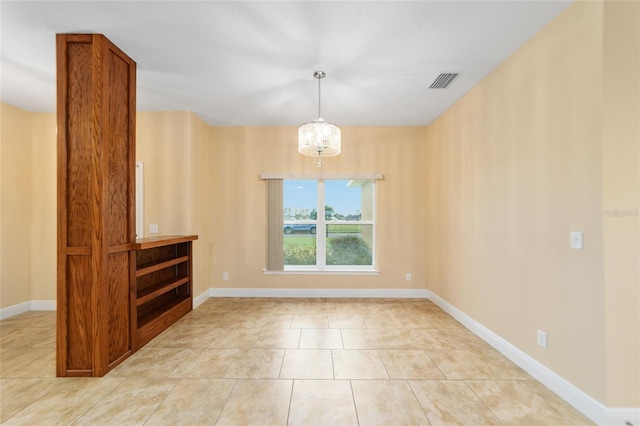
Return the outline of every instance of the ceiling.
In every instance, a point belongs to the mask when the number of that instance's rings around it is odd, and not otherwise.
[[[568,1],[169,1],[0,1],[0,95],[2,101],[30,111],[55,112],[55,33],[102,33],[137,62],[137,101],[139,110],[191,110],[212,126],[265,126],[298,125],[317,117],[318,87],[312,72],[322,69],[328,76],[322,80],[322,117],[339,125],[426,125],[430,123],[569,5]],[[442,72],[460,73],[447,89],[428,89],[434,79]]]

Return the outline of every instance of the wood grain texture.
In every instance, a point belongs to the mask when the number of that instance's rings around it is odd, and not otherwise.
[[[132,352],[132,309],[131,252],[135,238],[135,63],[101,34],[62,34],[57,36],[58,140],[58,267],[57,376],[102,376]]]
[[[66,343],[67,353],[66,368],[72,370],[92,370],[92,361],[91,354],[87,349],[93,340],[92,325],[92,286],[88,284],[92,282],[91,258],[87,256],[70,256],[67,261],[67,298],[65,302],[67,314],[67,320],[65,324],[57,324],[66,326],[66,333],[68,337]]]
[[[108,297],[107,301],[108,317],[108,364],[112,363],[119,358],[132,349],[131,343],[130,326],[131,326],[129,292],[129,277],[130,269],[128,252],[123,252],[108,255],[108,279],[106,283],[108,286]]]

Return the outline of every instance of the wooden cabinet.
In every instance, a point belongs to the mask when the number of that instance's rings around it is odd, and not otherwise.
[[[164,237],[135,240],[135,121],[136,63],[103,36],[96,34],[58,34],[57,39],[57,120],[58,130],[57,233],[57,351],[56,374],[60,376],[103,376],[167,327],[192,309],[192,242],[198,236]]]
[[[135,155],[136,63],[103,36],[96,34],[58,34],[57,39],[57,160],[58,166],[57,195],[57,359],[56,368],[58,376],[101,376],[128,357],[134,349],[131,337],[131,251],[135,242]]]
[[[133,291],[132,316],[134,320],[133,331],[134,346],[137,350],[181,317],[192,310],[192,242],[197,236],[183,236],[154,237],[137,240],[132,255],[133,272],[135,285]]]

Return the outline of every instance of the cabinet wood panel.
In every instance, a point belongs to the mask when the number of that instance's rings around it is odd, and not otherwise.
[[[57,376],[101,376],[131,354],[133,345],[131,325],[131,252],[135,239],[135,62],[103,36],[98,34],[58,34],[56,40],[57,56],[58,178],[58,263]]]

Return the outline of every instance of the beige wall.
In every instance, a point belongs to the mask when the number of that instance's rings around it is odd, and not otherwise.
[[[52,113],[32,113],[30,126],[31,160],[30,166],[31,176],[31,218],[30,222],[31,242],[30,250],[31,270],[31,300],[43,300],[48,301],[56,299],[56,285],[57,267],[56,263],[57,217],[56,213],[57,201],[57,168],[56,115]]]
[[[610,406],[640,406],[639,381],[638,218],[611,222],[611,230],[604,223],[603,207],[618,206],[638,209],[638,37],[637,4],[581,2],[574,4],[458,102],[428,129],[428,288],[598,400]],[[635,13],[628,23],[635,31],[628,33],[605,9],[627,8],[619,14]],[[584,231],[585,250],[572,250],[569,246],[569,231]],[[607,51],[619,37],[635,39],[612,60]],[[631,91],[627,104],[620,105],[608,84]],[[537,329],[549,333],[549,349],[544,349],[536,345]],[[607,123],[607,118],[625,123],[625,130]],[[623,118],[615,117],[616,111],[632,108]],[[607,84],[605,77],[624,80]],[[612,205],[608,201],[614,192],[617,198]],[[621,65],[631,66],[620,75]]]
[[[214,156],[210,159],[211,175],[209,201],[212,205],[212,287],[336,289],[424,289],[426,275],[425,260],[426,227],[424,216],[426,212],[425,189],[426,127],[342,127],[343,152],[340,156],[328,159],[322,168],[318,169],[313,160],[297,153],[297,129],[293,127],[263,127],[259,128],[213,128]],[[374,276],[264,275],[263,270],[266,265],[266,219],[265,182],[259,178],[262,172],[313,173],[383,173],[384,179],[376,183],[377,215],[377,258],[380,275]],[[411,282],[405,282],[405,272],[414,274]],[[229,273],[229,281],[222,281],[222,272]]]
[[[606,214],[604,220],[604,283],[606,374],[607,404],[613,406],[640,406],[640,206],[640,2],[605,2],[604,14],[603,123],[602,155],[603,159],[603,204]]]
[[[144,162],[144,212],[145,236],[149,236],[149,224],[159,224],[159,235],[169,235],[189,233],[191,217],[191,120],[192,114],[188,112],[138,112],[136,132],[136,161]]]
[[[31,300],[31,221],[32,193],[30,130],[31,122],[31,114],[20,109],[4,104],[0,104],[0,308],[26,302]]]
[[[199,238],[194,244],[194,295],[197,296],[202,294],[212,286],[213,279],[212,275],[213,241],[213,230],[215,226],[213,219],[213,213],[215,206],[215,201],[211,194],[214,182],[212,177],[213,173],[212,160],[215,156],[215,144],[212,139],[212,129],[192,113],[190,118],[191,130],[191,140],[192,144],[191,151],[191,225],[190,232],[198,234]]]
[[[424,195],[426,146],[425,142],[426,128],[343,128],[344,152],[340,157],[329,159],[321,170],[330,173],[359,172],[382,172],[385,178],[376,184],[378,225],[377,236],[379,276],[304,276],[282,276],[264,275],[265,259],[265,184],[258,176],[263,172],[317,173],[318,169],[312,160],[296,153],[296,128],[211,128],[190,112],[138,112],[137,117],[137,161],[144,161],[144,210],[145,236],[149,236],[149,224],[158,223],[161,235],[192,233],[200,235],[194,246],[194,295],[200,295],[211,287],[266,288],[327,288],[422,289],[425,285],[426,204]],[[24,271],[31,271],[31,292],[27,287],[21,300],[55,300],[55,179],[56,173],[55,114],[21,114],[31,123],[30,152],[25,152],[24,170],[33,182],[31,195],[25,197],[32,207],[29,212],[34,220],[23,220],[23,226],[32,236],[30,243],[25,242],[25,249],[32,253]],[[412,272],[412,282],[404,282],[405,272]],[[227,272],[231,280],[222,282],[222,272]],[[17,303],[3,303],[3,307]]]
[[[9,105],[0,103],[1,112],[0,123],[2,134],[1,150],[2,180],[0,215],[2,224],[0,238],[2,249],[1,262],[0,309],[28,301],[50,301],[56,299],[56,116],[52,113],[31,113]]]

